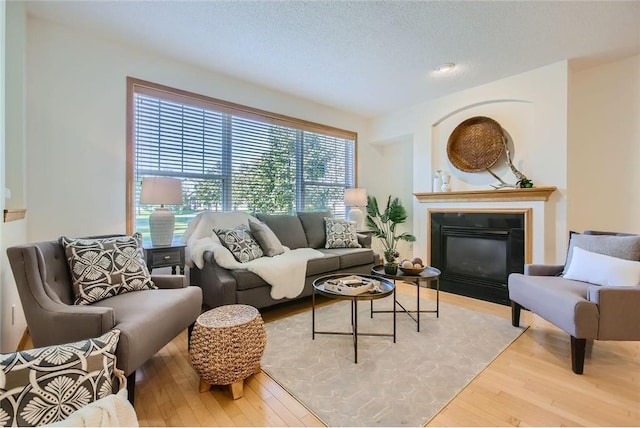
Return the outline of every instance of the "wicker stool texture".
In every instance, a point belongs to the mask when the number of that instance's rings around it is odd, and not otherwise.
[[[256,308],[246,305],[226,305],[209,310],[197,318],[192,334],[190,345],[190,354],[192,365],[200,376],[200,392],[204,392],[210,389],[211,385],[230,385],[232,397],[236,399],[243,396],[243,381],[253,374],[260,372],[260,365],[266,342],[266,334],[261,316]]]

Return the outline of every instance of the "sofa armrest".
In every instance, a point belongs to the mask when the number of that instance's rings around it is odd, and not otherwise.
[[[158,288],[163,289],[171,289],[182,288],[186,287],[186,279],[185,275],[170,275],[152,275],[151,278]]]
[[[588,300],[598,305],[599,315],[599,326],[597,339],[604,340],[640,340],[640,313],[637,308],[640,308],[640,286],[594,286],[589,287],[587,295]]]
[[[205,262],[203,268],[194,267],[190,269],[190,281],[191,285],[199,286],[202,290],[203,298],[203,303],[210,308],[214,308],[222,305],[233,304],[237,303],[237,282],[229,270],[221,267],[217,264],[212,251],[205,251],[203,257]]]
[[[535,264],[525,264],[524,269],[524,274],[530,276],[555,276],[561,273],[564,269],[564,265],[557,265]]]
[[[359,244],[364,248],[371,248],[372,239],[372,235],[369,233],[365,234],[357,233],[357,239]]]

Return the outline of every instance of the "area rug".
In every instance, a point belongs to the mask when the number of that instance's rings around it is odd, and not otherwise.
[[[267,323],[267,344],[262,362],[262,369],[308,408],[328,426],[420,426],[425,424],[496,357],[524,331],[526,327],[516,328],[508,320],[458,307],[441,303],[439,319],[433,314],[421,314],[421,332],[416,332],[416,323],[401,311],[397,315],[397,343],[390,337],[358,336],[358,363],[354,364],[354,348],[351,336],[317,335],[314,341],[311,337],[311,311]],[[350,304],[346,301],[340,301],[316,308],[316,330],[331,331],[350,331]],[[369,303],[358,304],[358,332],[392,333],[393,329],[392,314],[375,314],[372,320],[369,314]],[[407,308],[415,308],[415,297],[398,294],[398,300]],[[390,297],[375,302],[375,310],[392,309]],[[421,310],[435,307],[435,302],[421,299]]]

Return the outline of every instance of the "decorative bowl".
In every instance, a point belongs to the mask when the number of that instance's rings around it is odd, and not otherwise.
[[[399,266],[398,268],[406,275],[419,275],[425,268],[426,267],[418,268],[404,268]]]

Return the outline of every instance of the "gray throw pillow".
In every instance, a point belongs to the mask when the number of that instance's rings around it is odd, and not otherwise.
[[[357,238],[356,227],[356,223],[352,221],[348,221],[341,219],[330,218],[325,218],[326,230],[326,243],[325,248],[361,248]]]
[[[282,244],[283,245],[293,249],[308,247],[307,239],[303,227],[299,218],[297,215],[290,215],[276,214],[272,215],[259,213],[255,215],[259,220],[265,223],[279,238]]]
[[[572,234],[570,240],[568,253],[563,275],[567,272],[571,262],[574,247],[578,247],[591,252],[628,260],[636,261],[640,261],[640,236],[621,236],[599,235]]]
[[[251,232],[263,251],[264,255],[271,257],[284,253],[284,247],[273,231],[263,222],[249,218],[249,226]]]
[[[324,248],[326,240],[325,217],[332,217],[331,211],[304,212],[298,212],[297,214],[302,224],[306,237],[309,248]]]
[[[245,263],[261,257],[264,255],[260,246],[254,238],[246,225],[241,225],[233,229],[214,229],[214,231],[224,246],[229,249],[238,262]]]
[[[59,243],[63,246],[70,270],[75,298],[74,305],[86,305],[127,292],[153,289],[157,289],[151,278],[145,262],[140,243],[142,238],[140,234],[136,233],[132,236],[127,236],[96,239],[78,239],[63,237],[59,238]]]

